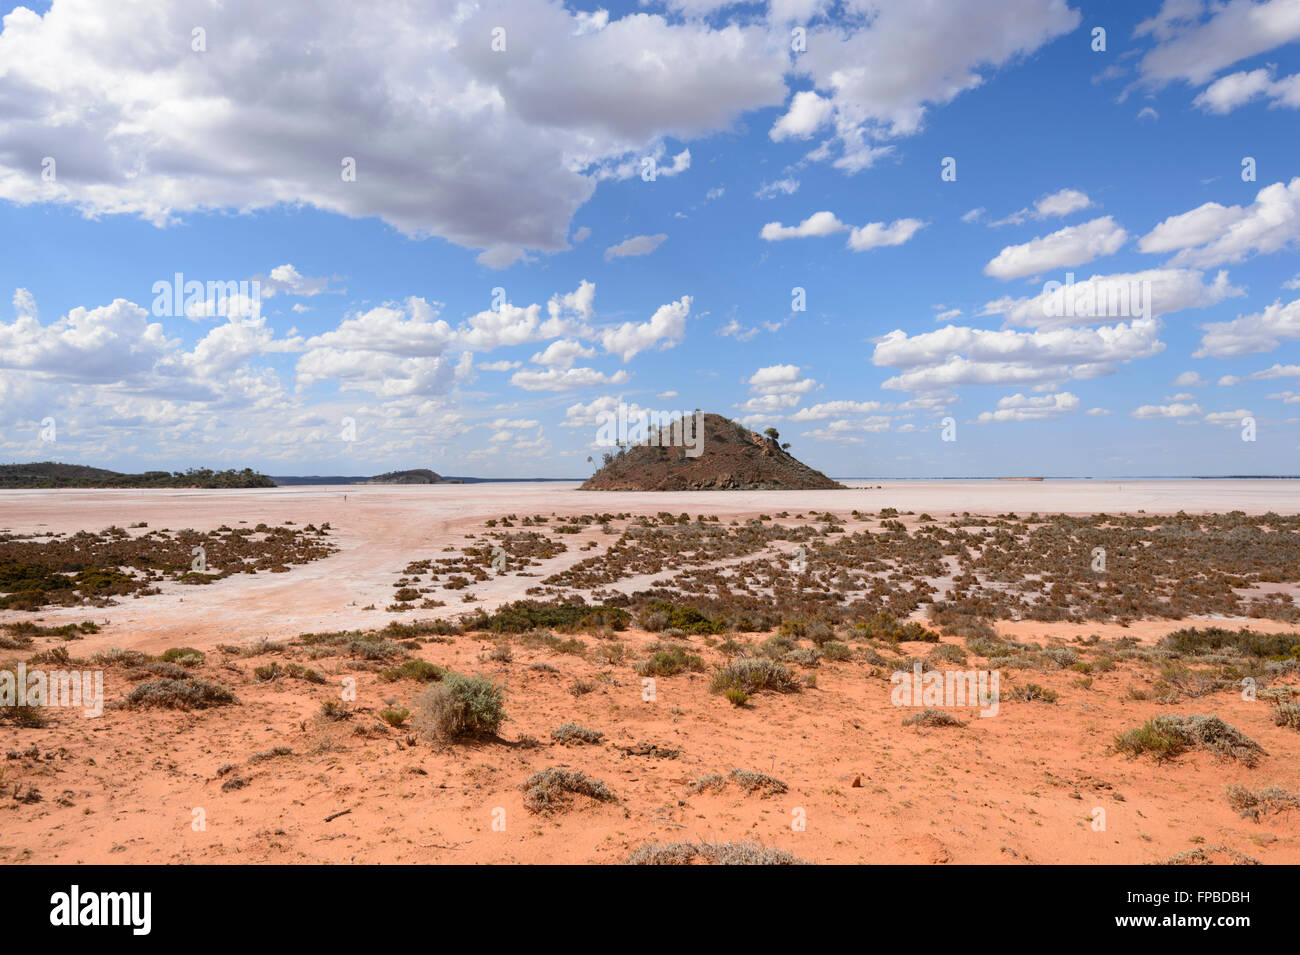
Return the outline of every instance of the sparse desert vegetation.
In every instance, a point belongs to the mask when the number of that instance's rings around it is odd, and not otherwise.
[[[603,782],[588,777],[580,773],[556,768],[548,768],[533,775],[523,784],[524,804],[529,811],[536,813],[549,813],[567,809],[573,802],[572,796],[581,795],[599,802],[613,802],[616,798]]]
[[[1278,787],[1266,787],[1255,791],[1240,785],[1227,786],[1226,797],[1229,804],[1235,809],[1241,812],[1242,816],[1258,820],[1263,815],[1300,809],[1300,795]]]
[[[1300,860],[1291,764],[1300,752],[1294,709],[1300,701],[1300,625],[1289,617],[1293,519],[1265,515],[1075,517],[960,514],[929,510],[785,506],[754,512],[503,509],[420,538],[399,560],[377,560],[336,535],[334,514],[251,517],[238,527],[278,527],[332,550],[298,567],[323,582],[313,601],[352,585],[328,569],[353,554],[374,584],[296,630],[276,625],[288,606],[246,625],[237,589],[270,575],[238,573],[199,588],[165,577],[149,600],[60,604],[0,611],[0,692],[19,667],[104,671],[104,715],[98,723],[48,706],[0,706],[0,731],[12,739],[0,809],[16,844],[71,813],[149,800],[147,786],[176,786],[186,802],[249,818],[239,850],[260,859],[558,859],[655,864],[793,864],[803,861],[1055,861],[1063,851],[1078,859],[1190,863]],[[891,675],[945,676],[999,670],[1003,706],[992,719],[943,701],[899,709],[890,703]],[[1115,532],[1106,576],[1058,564],[1085,544]],[[1136,604],[1119,607],[1123,559],[1153,573]],[[164,639],[125,622],[158,605],[177,625]],[[1108,842],[1093,844],[1078,799],[1109,810]],[[195,840],[166,848],[178,861],[214,858]],[[76,532],[37,535],[28,527],[6,534],[19,542],[70,540]],[[119,854],[152,861],[162,843],[149,837]],[[1040,568],[1031,574],[1011,552],[1029,541]],[[789,827],[796,807],[818,821],[805,832]],[[936,819],[972,835],[967,841],[934,833]],[[964,794],[998,793],[1003,812]],[[1172,820],[1166,832],[1141,821],[1157,813]],[[1255,552],[1237,542],[1275,535]],[[1177,586],[1180,560],[1188,564],[1186,593]],[[152,528],[178,523],[145,514]],[[1219,617],[1199,620],[1188,602]]]
[[[967,723],[951,713],[930,707],[925,707],[918,712],[904,718],[903,726],[934,727],[965,727]]]
[[[503,689],[485,677],[446,673],[438,684],[429,688],[417,700],[419,722],[426,734],[438,739],[455,740],[496,735],[505,717]]]
[[[239,702],[227,688],[196,678],[183,676],[179,678],[162,678],[139,683],[127,696],[127,701],[134,706],[157,706],[182,709],[188,709],[233,704]]]
[[[159,592],[159,585],[167,580],[192,585],[207,585],[235,574],[276,573],[288,572],[291,566],[326,557],[334,548],[328,541],[329,525],[294,528],[261,524],[254,528],[225,526],[210,532],[151,530],[135,533],[113,525],[97,533],[25,535],[0,534],[0,608],[34,611],[47,606],[70,605],[111,606],[116,598],[147,596]]]
[[[1117,735],[1115,745],[1117,751],[1135,756],[1149,753],[1159,759],[1170,759],[1192,748],[1203,748],[1222,758],[1238,760],[1248,766],[1254,766],[1265,753],[1260,745],[1215,715],[1199,715],[1183,716],[1158,716],[1137,728]]]
[[[787,852],[753,843],[738,842],[716,843],[703,842],[699,843],[678,842],[662,844],[656,843],[641,847],[625,860],[628,865],[686,865],[701,861],[713,865],[802,865],[807,863]]]
[[[551,739],[556,742],[564,744],[597,744],[604,738],[605,734],[599,731],[589,729],[571,722],[556,728],[551,734]]]

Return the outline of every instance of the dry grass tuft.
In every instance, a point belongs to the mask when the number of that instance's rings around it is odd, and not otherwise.
[[[572,802],[572,795],[583,795],[600,802],[614,802],[616,798],[603,782],[576,772],[553,768],[548,768],[532,775],[521,787],[525,792],[524,803],[528,811],[536,813],[549,813],[566,809]]]
[[[676,843],[652,843],[641,847],[629,856],[625,865],[686,865],[700,863],[715,865],[807,865],[812,864],[785,851],[749,842],[701,843],[680,842]]]

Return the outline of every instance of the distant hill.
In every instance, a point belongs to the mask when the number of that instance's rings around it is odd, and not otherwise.
[[[125,473],[87,466],[52,462],[0,465],[0,489],[107,488],[243,488],[274,487],[275,483],[271,478],[246,468],[242,470],[213,471],[209,469],[190,469],[184,472],[150,471],[137,474]]]
[[[427,469],[410,469],[390,472],[372,477],[362,482],[368,484],[400,484],[407,485],[448,483],[437,473]]]
[[[272,476],[272,480],[278,485],[289,486],[300,486],[317,485],[321,486],[363,484],[369,483],[372,478],[365,476],[316,475],[306,476]],[[443,476],[441,483],[452,484],[503,483],[566,482],[577,482],[578,478],[514,477],[497,477]]]
[[[339,485],[362,484],[368,481],[370,477],[364,476],[319,475],[297,476],[276,475],[271,478],[278,486],[331,485]]]
[[[704,437],[699,456],[690,457],[683,446],[658,446],[670,442],[671,434],[668,428],[654,430],[650,443],[630,445],[606,456],[605,465],[580,486],[580,490],[707,490],[836,489],[845,487],[791,456],[775,438],[753,432],[731,420],[716,414],[704,414]]]

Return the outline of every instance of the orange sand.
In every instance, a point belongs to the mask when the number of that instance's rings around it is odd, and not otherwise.
[[[484,672],[508,687],[504,741],[440,749],[377,721],[387,698],[409,707],[420,685],[378,682],[373,674],[339,669],[342,657],[313,663],[336,682],[321,686],[294,680],[255,684],[251,669],[276,657],[230,659],[212,651],[202,676],[231,685],[243,704],[193,713],[108,708],[98,720],[59,710],[43,730],[0,726],[0,752],[36,746],[41,755],[0,760],[1,786],[36,785],[41,802],[0,804],[0,862],[78,863],[213,862],[617,862],[646,841],[757,840],[815,862],[990,863],[1143,863],[1202,845],[1226,845],[1268,863],[1300,863],[1300,811],[1255,821],[1239,818],[1222,797],[1227,784],[1300,790],[1300,732],[1272,725],[1271,707],[1228,690],[1171,706],[1128,699],[1127,688],[1156,679],[1151,668],[1125,664],[1083,688],[1072,671],[1004,673],[1000,715],[984,720],[968,709],[966,728],[905,729],[885,675],[860,662],[820,664],[816,687],[791,695],[758,694],[742,710],[707,692],[707,673],[659,678],[655,703],[641,700],[641,680],[630,669],[516,645],[512,663],[484,662],[488,640],[466,636],[424,647],[415,655],[464,672]],[[816,509],[1005,512],[1294,511],[1297,482],[1062,482],[893,483],[838,492],[586,494],[567,484],[299,489],[229,492],[0,492],[0,526],[12,531],[100,529],[108,524],[207,529],[226,523],[331,523],[338,554],[284,574],[240,575],[207,587],[164,586],[164,593],[104,609],[61,608],[36,614],[0,613],[0,621],[38,618],[47,625],[94,618],[105,631],[67,645],[76,657],[112,646],[158,652],[169,646],[212,647],[433,616],[362,610],[387,605],[404,564],[459,544],[487,518],[505,513],[680,512],[732,515]],[[1264,746],[1269,754],[1253,769],[1194,752],[1167,763],[1120,758],[1109,749],[1114,734],[1158,714],[1215,712]],[[573,811],[548,818],[527,813],[518,784],[548,765],[576,769],[604,781],[620,799],[608,806],[576,799]],[[1120,626],[1002,623],[998,631],[1021,640],[1131,635],[1150,642],[1180,625],[1161,621]],[[687,781],[739,767],[771,774],[789,783],[789,793],[765,798],[737,790],[692,796]],[[359,680],[355,719],[324,725],[316,715],[347,674]],[[517,597],[537,579],[505,576],[474,588],[487,608]],[[549,743],[551,729],[570,721],[607,733],[602,745],[563,747]],[[1033,680],[1062,694],[1056,705],[1007,701],[1010,687]],[[644,741],[681,750],[676,760],[625,755],[613,747]],[[655,636],[634,631],[618,635],[632,657]],[[594,680],[609,675],[596,691],[576,697],[568,691],[575,678]],[[131,687],[110,671],[105,680],[110,705]],[[249,755],[286,745],[295,755],[247,764]],[[1240,620],[1258,629],[1298,631],[1294,625]],[[585,557],[572,546],[548,571]],[[248,780],[243,789],[222,791],[231,774]],[[1105,832],[1091,827],[1097,807],[1106,810]],[[493,830],[494,810],[504,810],[504,831]],[[516,745],[526,735],[542,741],[539,749]],[[528,669],[533,662],[548,662],[558,673]],[[450,601],[443,615],[470,608]],[[806,829],[791,829],[798,809]],[[192,826],[200,808],[207,828]],[[929,645],[903,647],[924,656]]]

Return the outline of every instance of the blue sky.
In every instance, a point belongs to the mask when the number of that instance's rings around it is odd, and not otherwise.
[[[274,474],[369,473],[402,466],[481,476],[585,476],[600,414],[621,402],[656,411],[700,408],[780,431],[798,457],[837,477],[1300,473],[1300,127],[1300,2],[861,2],[573,4],[526,0],[474,4],[316,3],[311,18],[291,16],[297,4],[130,3],[55,0],[6,10],[0,58],[0,460],[67,460],[123,469],[248,466]],[[1062,319],[1037,298],[1069,273],[1105,288],[1146,280],[1151,308]],[[154,286],[179,274],[202,283],[259,282],[259,311],[234,315],[217,299],[183,314],[158,314]]]

